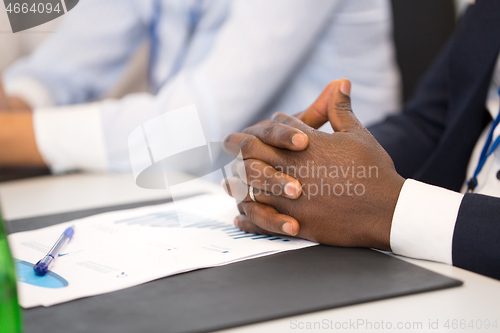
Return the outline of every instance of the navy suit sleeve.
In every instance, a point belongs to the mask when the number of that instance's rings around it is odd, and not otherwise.
[[[477,44],[459,44],[460,33],[455,33],[431,68],[427,72],[413,97],[401,114],[390,117],[383,122],[368,128],[392,158],[399,174],[406,178],[417,178],[421,169],[429,168],[425,181],[440,179],[440,184],[434,184],[450,188],[460,188],[471,151],[485,124],[484,116],[478,112],[469,114],[462,121],[467,125],[454,134],[456,145],[448,147],[448,156],[441,156],[442,165],[434,161],[433,166],[428,165],[434,155],[444,153],[436,149],[450,130],[450,126],[458,120],[456,112],[466,82],[460,85],[456,85],[457,73],[465,63],[463,52],[465,45],[470,48]],[[500,198],[474,194],[466,194],[462,200],[454,230],[452,246],[452,259],[455,266],[495,278],[500,279]],[[468,38],[485,35],[486,47],[477,49],[473,48],[473,52],[485,52],[485,59],[496,60],[498,56],[498,45],[490,41],[498,40],[498,32],[485,33],[492,29],[491,22],[498,21],[496,7],[500,6],[497,2],[477,1],[475,14],[465,26],[465,17],[460,28],[461,32],[471,32]],[[474,103],[470,102],[469,109],[474,110],[485,102],[487,87],[492,77],[484,78],[477,74],[478,86],[472,86],[480,92],[476,94]],[[489,61],[471,63],[468,72],[479,73],[480,70],[492,67]],[[479,24],[478,19],[486,22],[481,29],[474,29]],[[453,180],[444,181],[447,169]],[[464,80],[470,78],[472,74],[463,76]],[[461,137],[469,140],[460,142]],[[452,62],[457,59],[462,59],[457,63]],[[469,136],[458,135],[465,133]],[[460,162],[460,171],[457,171]]]
[[[500,279],[500,198],[476,194],[466,194],[462,201],[459,211],[453,237],[452,254],[453,265],[488,276],[498,279]]]
[[[401,114],[391,116],[381,123],[371,126],[369,130],[392,158],[399,174],[406,178],[413,177],[433,152],[445,130],[449,107],[449,59],[453,43],[453,38],[446,46],[418,86],[417,90],[412,98],[407,104]]]

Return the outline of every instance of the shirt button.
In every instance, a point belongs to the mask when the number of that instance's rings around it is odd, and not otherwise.
[[[496,175],[497,179],[500,180],[500,170],[499,170]]]

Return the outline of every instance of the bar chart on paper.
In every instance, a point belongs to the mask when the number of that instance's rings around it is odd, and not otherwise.
[[[43,255],[65,228],[71,224],[75,226],[75,235],[65,249],[65,254],[58,258],[51,271],[54,277],[63,277],[67,283],[61,288],[44,288],[38,281],[25,279],[18,280],[21,305],[26,308],[43,305],[49,306],[84,297],[115,291],[164,277],[197,269],[218,266],[280,252],[312,246],[317,244],[301,239],[251,234],[243,232],[231,223],[238,212],[234,200],[226,196],[212,194],[195,197],[177,202],[128,210],[105,213],[36,230],[11,234],[9,239],[14,257],[24,262],[31,263],[35,262]],[[180,219],[184,223],[181,228]]]
[[[180,217],[185,221],[199,221],[200,217],[185,211],[181,211],[169,210],[171,211],[158,212],[145,215],[115,221],[114,224],[134,225],[159,228],[168,228],[179,227],[179,215],[183,215]],[[206,219],[199,222],[195,222],[185,227],[220,231],[224,233],[229,237],[233,239],[240,239],[247,238],[251,240],[256,240],[260,239],[264,240],[289,242],[290,239],[275,236],[252,234],[243,231],[228,223],[212,219]]]

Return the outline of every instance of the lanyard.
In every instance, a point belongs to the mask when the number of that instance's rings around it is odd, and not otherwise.
[[[477,177],[484,165],[487,159],[495,150],[499,146],[500,142],[500,136],[496,138],[492,145],[493,137],[493,132],[500,122],[500,110],[499,113],[493,122],[486,141],[481,153],[478,164],[476,168],[472,178],[468,182],[468,192],[473,192],[476,187],[478,186]],[[500,94],[500,88],[499,90],[499,96]]]

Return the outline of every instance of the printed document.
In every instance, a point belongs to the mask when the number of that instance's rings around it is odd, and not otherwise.
[[[226,195],[210,194],[165,204],[101,214],[36,230],[16,233],[8,236],[18,275],[18,285],[20,304],[25,308],[58,304],[76,299],[115,291],[183,272],[222,265],[279,252],[313,246],[317,243],[291,237],[258,235],[246,233],[233,226],[233,220],[238,213],[234,199]],[[42,277],[34,275],[33,264],[44,257],[65,229],[74,225],[75,233],[71,242],[62,249],[48,274]],[[180,225],[179,218],[194,223]]]

